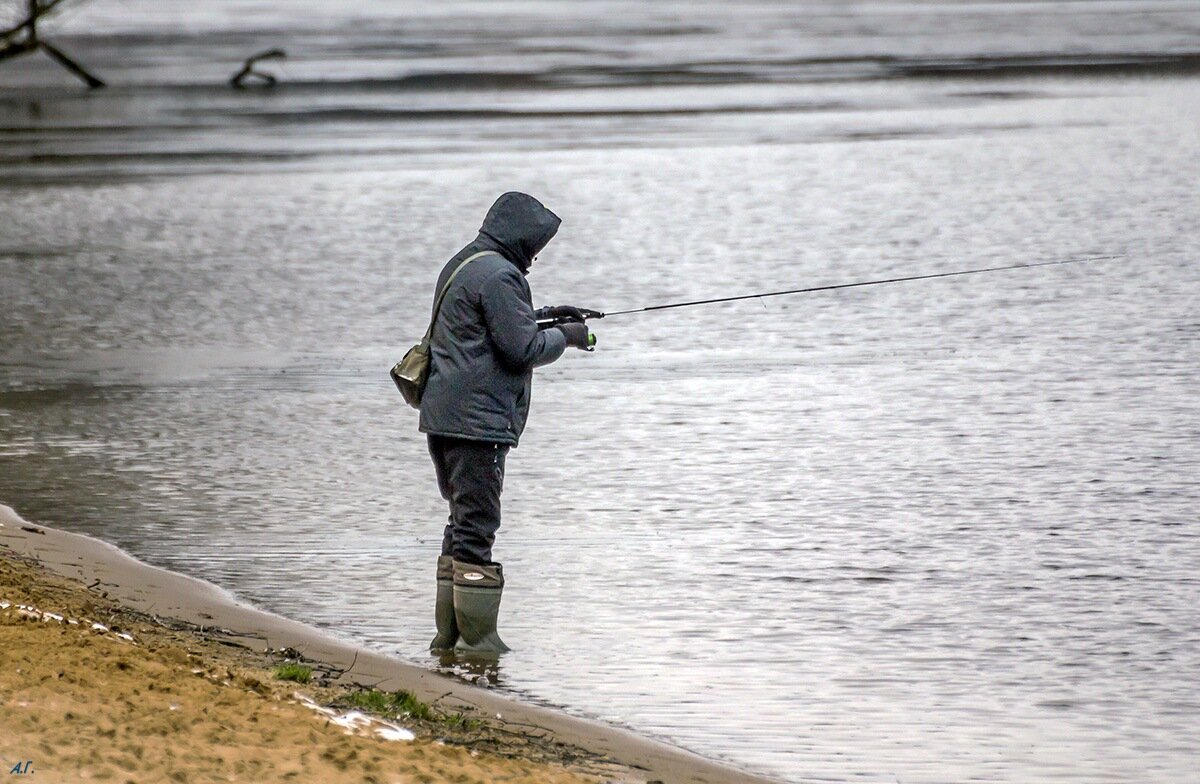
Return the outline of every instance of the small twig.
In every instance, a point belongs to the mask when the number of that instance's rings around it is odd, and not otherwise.
[[[445,693],[431,701],[430,704],[432,706],[436,706],[440,701],[453,694],[453,692],[451,691]]]
[[[270,88],[276,85],[277,79],[271,74],[254,70],[254,66],[259,62],[265,60],[274,60],[287,58],[286,52],[281,49],[275,48],[260,52],[246,59],[241,69],[232,76],[229,81],[231,86],[238,89],[246,89],[250,80],[258,80],[261,86]]]
[[[328,664],[325,664],[318,669],[325,671],[327,675],[331,680],[340,678],[352,671],[356,665],[359,651],[355,650],[351,665],[347,668],[343,670]]]
[[[374,689],[381,683],[389,676],[385,676],[378,679],[373,682],[367,681],[359,681],[359,683],[365,685],[370,689]]]
[[[60,50],[43,40],[39,40],[38,45],[54,60],[85,82],[90,89],[96,89],[106,86],[103,81],[86,70]]]
[[[30,41],[22,41],[0,48],[0,61],[16,57],[35,50],[37,46],[36,42]]]

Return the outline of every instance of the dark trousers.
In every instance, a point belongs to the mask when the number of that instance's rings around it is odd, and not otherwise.
[[[491,551],[501,520],[501,496],[506,455],[510,447],[504,444],[428,435],[428,444],[441,494],[448,502],[450,509],[449,520],[444,530],[442,553],[463,562],[484,565],[491,564]]]

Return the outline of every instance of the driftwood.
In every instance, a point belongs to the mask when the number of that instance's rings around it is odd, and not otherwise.
[[[54,60],[83,81],[92,89],[104,87],[105,83],[87,70],[61,50],[40,37],[37,24],[39,19],[47,15],[65,0],[28,0],[28,10],[26,18],[16,26],[0,32],[0,62],[25,54],[41,50]]]
[[[254,82],[264,87],[272,87],[277,83],[277,79],[271,74],[254,70],[254,66],[259,62],[265,60],[274,60],[286,58],[286,52],[281,49],[276,48],[260,52],[246,59],[241,69],[231,77],[229,81],[232,86],[238,89],[244,89]]]

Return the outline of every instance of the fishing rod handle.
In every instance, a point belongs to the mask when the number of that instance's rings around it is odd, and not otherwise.
[[[563,324],[576,323],[575,319],[568,317],[548,317],[535,321],[539,330],[543,330],[553,328]],[[593,352],[597,344],[597,336],[589,330],[587,340],[588,346],[585,350],[589,352]],[[602,313],[595,316],[585,316],[585,319],[594,317],[603,318]]]

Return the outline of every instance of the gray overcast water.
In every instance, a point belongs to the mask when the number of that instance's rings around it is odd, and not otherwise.
[[[501,630],[514,651],[501,661],[497,688],[645,732],[789,781],[928,782],[1196,782],[1200,731],[1200,5],[1188,2],[883,3],[437,3],[422,11],[396,4],[96,1],[57,21],[56,42],[113,83],[89,97],[50,62],[28,57],[0,67],[0,499],[32,520],[102,537],[152,563],[208,579],[260,605],[429,666],[435,555],[445,514],[424,444],[385,371],[423,331],[436,274],[503,189],[529,190],[565,219],[530,276],[537,302],[616,310],[678,300],[1093,254],[1125,253],[1122,259],[636,315],[597,322],[598,352],[573,352],[536,375],[530,428],[510,460],[498,554],[508,576]],[[249,52],[284,46],[281,89],[236,93],[220,85]]]

